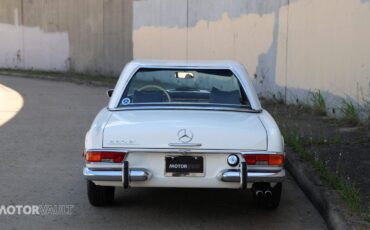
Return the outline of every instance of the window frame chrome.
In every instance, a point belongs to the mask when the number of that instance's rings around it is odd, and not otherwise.
[[[226,111],[245,112],[249,112],[260,113],[264,110],[260,109],[254,109],[251,103],[251,109],[245,109],[227,108],[229,107],[222,108],[215,106],[216,107],[211,106],[210,108],[199,106],[186,106],[179,105],[175,108],[167,106],[149,106],[138,105],[137,108],[120,107],[121,98],[129,83],[138,70],[142,68],[161,69],[194,69],[225,70],[230,70],[235,76],[239,82],[249,102],[251,102],[250,92],[246,90],[247,88],[246,83],[239,74],[233,67],[229,66],[211,66],[213,67],[207,66],[170,66],[148,65],[137,65],[132,71],[129,76],[124,83],[124,88],[120,90],[120,97],[116,102],[114,108],[109,108],[109,106],[106,108],[110,111],[114,111],[137,110],[149,110],[169,109],[173,110],[173,109],[206,110]]]

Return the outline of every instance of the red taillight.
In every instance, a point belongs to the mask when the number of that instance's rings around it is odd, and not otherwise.
[[[269,165],[273,165],[280,166],[284,164],[284,159],[285,161],[284,157],[286,157],[282,154],[272,154],[270,155],[269,156]]]
[[[244,158],[247,163],[247,165],[254,165],[256,164],[256,160],[255,155],[244,155]]]
[[[261,165],[278,166],[282,166],[284,162],[284,154],[244,154],[243,156],[248,165]]]
[[[100,151],[87,151],[85,155],[85,158],[87,162],[104,162],[121,163],[124,159],[127,153],[125,152],[118,152]]]

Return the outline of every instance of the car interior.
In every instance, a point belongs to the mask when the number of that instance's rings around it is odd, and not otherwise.
[[[132,104],[154,103],[173,104],[189,103],[200,104],[210,104],[229,105],[250,106],[249,102],[239,82],[230,70],[192,70],[144,69],[138,71],[131,80],[126,89],[122,97],[120,106],[126,106]]]
[[[203,91],[168,91],[172,102],[193,102],[202,103],[225,104],[241,104],[242,99],[240,94],[238,90],[230,91],[223,91],[216,88],[212,88],[211,92]],[[131,97],[129,96],[133,103],[155,103],[168,102],[168,98],[166,97],[165,93],[159,90],[144,90],[140,91],[136,89],[134,93]]]

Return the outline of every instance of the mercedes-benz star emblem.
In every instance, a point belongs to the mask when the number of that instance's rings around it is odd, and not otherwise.
[[[178,134],[178,139],[183,143],[188,143],[192,141],[193,137],[193,132],[191,130],[185,129],[181,129],[180,131],[179,129],[177,136]]]

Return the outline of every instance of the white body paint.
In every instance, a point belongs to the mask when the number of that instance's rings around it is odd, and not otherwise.
[[[241,64],[229,61],[191,62],[157,61],[134,61],[126,65],[115,88],[108,106],[100,111],[86,135],[85,150],[103,150],[128,151],[125,161],[129,161],[129,168],[144,169],[151,173],[147,181],[130,181],[130,187],[201,187],[224,188],[240,188],[240,182],[226,183],[219,179],[221,171],[234,168],[227,164],[227,157],[233,153],[239,156],[240,161],[244,162],[243,154],[256,153],[260,154],[271,153],[284,153],[284,146],[282,136],[275,122],[268,112],[262,109],[247,72]],[[230,69],[238,78],[245,91],[253,111],[231,110],[224,110],[217,108],[194,108],[180,107],[171,109],[155,108],[127,109],[118,106],[125,88],[133,74],[141,67],[160,68],[175,68]],[[165,156],[182,155],[204,156],[204,175],[196,177],[189,176],[171,177],[165,175]],[[268,166],[266,171],[248,172],[248,176],[255,182],[260,177],[262,182],[270,182],[268,178],[272,177],[271,182],[282,179],[285,174],[283,167],[278,168],[272,173]],[[180,144],[178,134],[181,129],[191,130],[193,137],[189,146],[175,146]],[[90,169],[99,168],[122,169],[122,163],[87,163],[86,168]],[[122,186],[122,181],[113,181],[93,180],[97,185],[114,186]],[[248,187],[252,187],[252,181],[248,181]],[[253,169],[254,165],[247,170]]]

